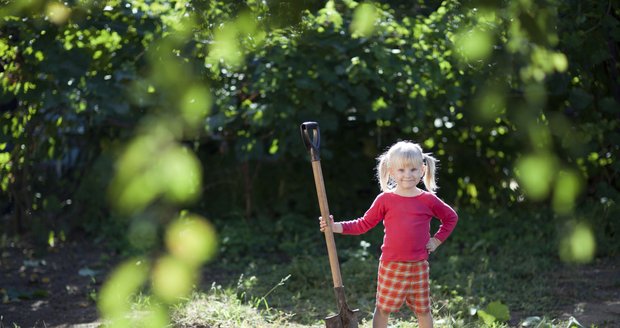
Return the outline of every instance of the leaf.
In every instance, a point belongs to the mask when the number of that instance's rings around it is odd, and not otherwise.
[[[504,322],[510,320],[510,315],[509,310],[507,306],[498,301],[494,301],[487,305],[486,310],[489,314],[493,315],[497,320]]]
[[[374,24],[377,18],[377,11],[375,7],[371,4],[367,3],[361,3],[355,10],[352,22],[351,21],[350,30],[353,37],[367,37],[371,35],[374,29]]]
[[[556,169],[555,158],[549,154],[540,154],[536,155],[529,155],[518,160],[516,167],[522,185],[530,198],[536,200],[540,200],[544,198],[548,195],[550,188]]]
[[[569,233],[566,234],[560,242],[560,256],[561,260],[571,263],[588,263],[592,261],[596,253],[596,239],[591,227],[583,223],[578,223],[571,227]]]
[[[496,318],[492,315],[483,310],[479,310],[478,309],[477,314],[479,317],[485,324],[490,326],[491,325],[494,323]]]
[[[488,304],[484,310],[478,310],[477,313],[480,319],[487,325],[492,325],[496,321],[505,322],[510,320],[509,310],[507,306],[498,301],[495,301]]]

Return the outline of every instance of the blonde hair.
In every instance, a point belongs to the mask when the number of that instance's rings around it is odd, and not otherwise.
[[[409,141],[399,141],[393,145],[385,152],[377,158],[378,163],[376,169],[381,191],[385,192],[394,190],[396,185],[389,173],[390,168],[394,168],[412,165],[415,167],[424,167],[424,176],[423,181],[426,189],[430,192],[434,192],[438,187],[435,181],[436,164],[438,160],[431,156],[430,153],[424,153],[420,145]]]

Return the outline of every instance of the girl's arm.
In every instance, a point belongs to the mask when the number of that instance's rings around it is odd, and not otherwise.
[[[349,221],[333,222],[333,218],[330,214],[332,221],[332,231],[335,233],[341,233],[355,235],[363,234],[378,224],[383,219],[384,213],[384,208],[383,203],[378,196],[363,217]],[[321,231],[324,231],[328,224],[320,217],[320,227]]]
[[[458,221],[458,215],[452,208],[436,196],[432,209],[433,215],[442,222],[438,230],[435,234],[433,238],[437,239],[439,243],[443,243],[448,237],[452,232],[456,225]]]
[[[364,216],[359,218],[355,220],[338,222],[341,226],[343,234],[354,235],[359,235],[364,233],[375,227],[378,223],[382,221],[385,215],[385,208],[384,203],[385,199],[381,193],[375,200],[369,209],[365,212]]]

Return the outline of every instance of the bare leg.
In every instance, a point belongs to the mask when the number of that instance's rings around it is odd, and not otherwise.
[[[376,307],[373,316],[373,323],[372,327],[375,328],[387,328],[388,321],[389,317],[389,312],[386,312]]]
[[[416,313],[419,325],[419,328],[433,328],[433,321],[432,316],[430,310],[429,312],[423,313]]]

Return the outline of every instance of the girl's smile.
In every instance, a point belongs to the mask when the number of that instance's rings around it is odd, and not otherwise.
[[[396,185],[395,191],[397,194],[413,196],[411,195],[417,195],[419,192],[416,186],[419,183],[422,176],[422,170],[418,168],[413,165],[405,165],[403,166],[392,170],[391,175]]]

